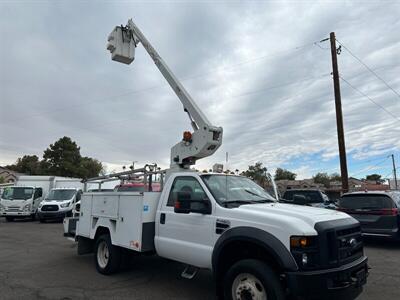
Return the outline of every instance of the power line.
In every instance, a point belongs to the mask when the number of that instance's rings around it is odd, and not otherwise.
[[[376,77],[381,81],[400,98],[400,94],[393,88],[380,76],[372,69],[367,65],[358,57],[348,48],[342,43],[336,39],[336,40],[343,48],[347,50],[350,55],[352,56],[358,61],[368,70]]]
[[[385,159],[374,165],[367,168],[365,168],[358,172],[354,173],[351,175],[349,176],[352,177],[356,175],[360,174],[373,169],[379,166],[380,165],[381,165],[389,159],[389,157],[386,157]]]
[[[340,75],[339,77],[348,85],[360,94],[365,97],[371,102],[383,110],[392,117],[398,121],[400,121],[400,118],[395,115],[384,107],[375,101],[366,94],[354,86],[348,81]]]

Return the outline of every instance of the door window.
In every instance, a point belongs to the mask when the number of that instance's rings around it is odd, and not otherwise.
[[[204,200],[207,198],[206,194],[197,179],[193,177],[177,177],[174,181],[170,192],[167,204],[167,206],[174,206],[176,199],[177,201],[178,194],[179,192],[183,192],[190,193],[190,199],[193,200]]]
[[[40,197],[42,197],[42,188],[36,188],[35,190],[34,199],[36,199]]]

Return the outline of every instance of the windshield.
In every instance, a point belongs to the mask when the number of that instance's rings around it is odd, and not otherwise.
[[[339,201],[339,207],[347,209],[366,209],[375,210],[389,208],[393,208],[393,202],[390,197],[385,195],[369,194],[352,194],[346,195],[342,197]]]
[[[233,203],[246,204],[268,202],[275,202],[275,199],[267,192],[264,189],[248,178],[239,176],[217,175],[202,175],[201,177],[218,203],[224,206],[229,203]]]
[[[2,195],[2,199],[9,200],[26,200],[31,198],[33,193],[33,188],[25,187],[9,187],[5,188]]]
[[[51,190],[46,200],[49,200],[62,201],[71,199],[75,194],[76,192],[76,190],[68,189],[62,190],[64,189],[59,189],[55,190]]]

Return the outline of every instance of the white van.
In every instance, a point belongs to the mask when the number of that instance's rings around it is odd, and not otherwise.
[[[80,201],[82,192],[79,188],[67,187],[69,188],[55,188],[51,190],[46,198],[39,205],[37,214],[39,219],[42,223],[49,219],[61,219],[72,216],[72,211],[76,202]]]

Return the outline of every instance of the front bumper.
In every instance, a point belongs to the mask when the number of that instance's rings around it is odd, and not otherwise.
[[[38,214],[39,219],[62,219],[66,217],[70,217],[72,214],[72,210],[67,210],[69,211],[65,211],[45,212],[39,211]]]
[[[365,285],[368,275],[368,258],[365,255],[357,260],[337,268],[331,269],[313,271],[295,272],[290,272],[286,273],[288,287],[292,295],[299,297],[299,296],[314,299],[355,299],[362,291],[363,285]]]
[[[35,212],[27,211],[2,211],[0,214],[0,216],[9,217],[28,217],[33,215],[34,213]]]

